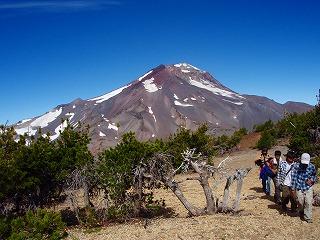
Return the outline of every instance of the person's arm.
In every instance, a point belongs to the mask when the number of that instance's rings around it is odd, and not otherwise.
[[[297,186],[297,175],[298,177],[296,167],[298,165],[294,165],[293,167],[292,165],[292,170],[290,171],[292,171],[291,175],[292,173],[291,178],[291,188],[293,192],[296,188]]]
[[[275,169],[274,171],[271,167],[267,167],[267,175],[272,178],[275,176]]]
[[[276,177],[276,183],[278,187],[280,184],[281,175],[283,170],[282,168],[282,164],[280,164],[278,168],[278,171]]]
[[[297,165],[293,165],[292,167],[291,180],[291,186],[290,191],[291,189],[291,195],[293,199],[297,199],[296,191],[297,185],[297,180],[298,176],[297,171]]]
[[[316,183],[317,177],[316,170],[313,164],[312,166],[311,164],[309,177],[306,181],[306,183],[310,186],[314,185],[315,181]]]

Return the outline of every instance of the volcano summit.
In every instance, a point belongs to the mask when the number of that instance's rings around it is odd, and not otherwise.
[[[207,72],[186,63],[170,65],[160,65],[127,85],[106,94],[86,100],[77,99],[68,104],[60,105],[41,116],[23,120],[14,125],[16,132],[22,134],[36,135],[40,127],[43,133],[50,132],[52,140],[58,138],[61,130],[65,129],[67,119],[76,128],[79,122],[90,127],[91,149],[95,152],[106,147],[115,145],[123,134],[130,131],[135,132],[138,140],[144,140],[167,137],[181,127],[194,130],[203,123],[207,123],[212,133],[229,133],[241,127],[251,129],[255,125],[270,119],[275,121],[281,119],[285,112],[304,112],[310,110],[312,106],[302,103],[289,102],[281,104],[267,98],[253,95],[242,95],[226,87]]]

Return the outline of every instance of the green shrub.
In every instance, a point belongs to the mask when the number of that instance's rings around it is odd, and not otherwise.
[[[269,120],[264,123],[259,125],[255,125],[254,128],[255,132],[262,132],[273,129],[274,125],[272,121],[270,120]]]
[[[124,221],[131,216],[133,207],[132,206],[131,204],[121,204],[123,205],[115,206],[110,206],[107,210],[106,214],[107,220],[123,222]]]
[[[19,217],[11,221],[11,236],[7,239],[14,240],[22,240],[26,239],[41,240],[45,239],[56,240],[63,239],[67,234],[64,229],[66,225],[62,221],[60,214],[42,209],[38,209],[36,212],[28,211],[23,217]]]
[[[5,217],[0,217],[0,239],[5,239],[10,235],[11,229],[10,223],[10,219],[9,219]]]
[[[176,167],[180,166],[183,160],[183,158],[181,154],[184,150],[189,149],[196,149],[196,153],[201,152],[203,156],[205,156],[209,158],[215,155],[217,153],[213,147],[214,143],[214,137],[208,134],[208,127],[206,124],[202,124],[197,130],[193,132],[191,130],[182,128],[178,130],[174,135],[173,133],[165,143],[165,147],[162,150],[168,154],[173,156],[173,165]]]
[[[263,133],[262,131],[261,137],[257,143],[256,147],[260,150],[261,150],[265,148],[269,149],[276,144],[276,140],[271,131],[264,131]]]
[[[313,159],[312,162],[315,166],[317,170],[318,176],[320,176],[320,169],[319,171],[320,167],[320,157],[317,157]]]
[[[96,212],[94,208],[89,207],[85,207],[85,208],[80,209],[79,216],[82,224],[87,227],[89,228],[93,228],[97,227],[101,225],[99,221],[99,219]]]

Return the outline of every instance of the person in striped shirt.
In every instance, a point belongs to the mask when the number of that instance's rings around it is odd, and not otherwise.
[[[290,200],[291,206],[291,210],[292,212],[296,212],[297,205],[296,204],[296,200],[292,193],[291,186],[292,188],[292,173],[294,162],[294,154],[293,152],[289,150],[285,156],[286,156],[286,160],[284,161],[279,162],[278,172],[276,177],[276,181],[277,187],[278,188],[282,190],[282,198],[281,200],[282,210],[286,212],[287,210],[287,205]]]

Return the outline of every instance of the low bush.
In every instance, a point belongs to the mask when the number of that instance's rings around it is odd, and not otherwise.
[[[256,148],[259,148],[257,149],[261,150],[265,148],[269,149],[273,146],[274,146],[276,142],[276,138],[274,136],[271,131],[264,131],[263,133],[262,131],[261,137],[257,143]]]
[[[80,219],[83,226],[90,228],[100,227],[101,223],[99,220],[99,218],[94,208],[90,207],[87,207],[80,209],[79,214]]]
[[[17,239],[21,240],[28,239],[39,240],[48,239],[53,240],[57,240],[65,238],[67,234],[65,230],[65,225],[62,220],[60,213],[53,212],[42,209],[38,209],[36,212],[28,211],[24,216],[15,218],[11,222],[11,232],[9,240],[17,240]]]
[[[10,219],[9,219],[5,217],[0,217],[0,239],[6,239],[9,235],[10,237],[11,228],[10,223]]]
[[[126,220],[131,217],[132,213],[133,213],[132,210],[133,209],[131,204],[123,204],[119,206],[110,206],[106,211],[106,216],[107,220],[112,221],[124,222]]]

